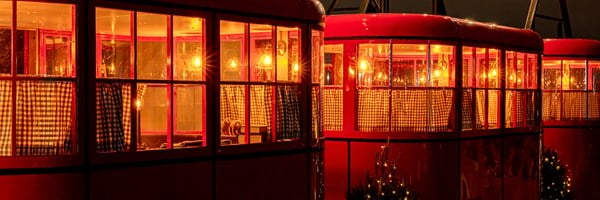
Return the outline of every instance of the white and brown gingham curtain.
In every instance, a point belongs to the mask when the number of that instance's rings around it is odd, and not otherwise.
[[[358,127],[357,127],[359,131],[380,132],[384,132],[388,131],[389,111],[389,90],[386,88],[374,89],[376,88],[367,88],[365,89],[358,89]]]
[[[506,91],[505,112],[506,128],[525,127],[524,115],[526,110],[527,91]],[[517,123],[513,125],[513,121]]]
[[[130,119],[130,99],[131,97],[129,84],[115,83],[97,83],[96,92],[96,132],[97,152],[112,152],[125,151],[131,134]]]
[[[343,109],[342,98],[343,94],[341,88],[322,88],[322,104],[323,110],[322,115],[323,113],[323,130],[342,130],[342,112],[343,114],[342,107]]]
[[[250,87],[250,92],[251,96],[250,103],[251,104],[250,111],[251,111],[250,116],[250,120],[251,126],[255,126],[266,127],[267,133],[271,133],[271,125],[272,101],[272,86],[255,85]]]
[[[70,153],[72,146],[71,136],[72,132],[72,107],[73,83],[69,82],[49,81],[17,81],[16,130],[16,155],[62,155]]]
[[[321,113],[322,109],[321,105],[321,100],[320,87],[318,86],[313,86],[312,89],[312,94],[311,98],[312,102],[312,107],[311,111],[312,117],[311,129],[314,136],[322,136],[322,128],[321,123],[322,125],[321,117]]]
[[[11,144],[12,120],[11,115],[11,81],[0,81],[0,156],[10,156],[12,151]]]
[[[245,92],[244,90],[245,86],[241,85],[221,85],[220,96],[220,114],[221,122],[225,121],[226,119],[231,121],[235,121],[237,120],[243,122],[245,119]]]
[[[589,104],[588,106],[589,112],[588,116],[590,120],[596,120],[600,119],[600,93],[595,92],[592,92],[588,93],[588,99]]]
[[[542,119],[545,120],[559,120],[560,118],[560,94],[559,92],[545,91],[543,92],[542,103]]]
[[[277,140],[286,139],[300,138],[300,114],[299,97],[298,86],[277,86],[277,94],[276,98],[277,108]]]
[[[453,95],[453,90],[447,90],[418,89],[412,90],[396,89],[392,91],[392,131],[396,132],[400,131],[417,132],[447,132],[450,128],[452,103]],[[379,109],[383,111],[388,109]]]
[[[564,116],[561,117],[561,119],[572,120],[584,120],[588,117],[586,116],[587,112],[587,96],[585,92],[581,91],[563,91],[562,94],[562,103],[564,111]]]

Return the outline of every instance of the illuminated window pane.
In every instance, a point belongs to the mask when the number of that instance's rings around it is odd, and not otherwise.
[[[311,55],[312,61],[312,83],[319,83],[322,81],[323,77],[323,64],[324,59],[323,48],[323,43],[324,37],[323,32],[313,30],[312,33],[312,57]]]
[[[600,61],[592,60],[590,62],[589,60],[588,67],[590,71],[591,69],[591,76],[590,78],[592,82],[591,83],[591,88],[588,89],[595,91],[596,92],[600,90]]]
[[[168,98],[168,90],[167,85],[161,84],[141,84],[139,87],[137,97],[141,106],[139,107],[141,132],[138,135],[141,142],[138,146],[138,148],[149,150],[154,149],[163,149],[167,147],[167,131],[168,133],[167,124],[169,115],[168,113],[170,109]]]
[[[186,148],[204,146],[205,144],[203,137],[204,130],[203,117],[205,100],[204,97],[204,86],[194,85],[174,85],[175,91],[174,95],[175,109],[174,118],[175,122],[173,144],[173,148]]]
[[[133,42],[131,30],[131,18],[132,12],[114,9],[98,8],[96,10],[96,35],[97,49],[98,51],[96,61],[96,76],[104,78],[133,78],[133,73],[132,56],[131,49]]]
[[[174,67],[174,79],[179,80],[204,80],[204,76],[206,67],[206,57],[204,47],[204,19],[200,18],[173,16],[173,40],[175,58]]]
[[[98,82],[96,85],[96,152],[119,152],[128,150],[131,142],[131,100],[132,102],[131,88],[131,84],[115,83],[106,83]]]
[[[392,78],[392,82],[393,86],[409,87],[414,86],[425,86],[427,79],[427,72],[426,68],[427,62],[427,44],[393,44],[392,58],[393,60],[392,67],[393,73]],[[417,73],[417,68],[419,70]]]
[[[0,0],[0,76],[7,75],[11,73],[11,38],[12,16],[12,1],[6,0]]]
[[[243,144],[243,142],[239,141],[239,136],[245,135],[246,111],[246,106],[245,101],[247,93],[246,92],[246,86],[242,85],[221,85],[220,101],[221,133],[221,145]]]
[[[17,18],[17,42],[17,73],[21,75],[67,76],[72,77],[75,73],[74,65],[75,61],[74,45],[75,39],[73,17],[74,6],[66,4],[29,2],[16,1],[18,9]]]
[[[358,60],[356,64],[357,71],[357,75],[356,79],[357,85],[368,86],[385,86],[389,85],[389,63],[390,53],[389,44],[359,44],[358,56]]]
[[[431,82],[430,86],[437,87],[450,87],[454,86],[454,63],[450,61],[454,54],[454,47],[447,45],[431,45],[431,68],[430,72]]]
[[[237,22],[225,21],[220,21],[220,57],[221,81],[244,81],[248,80],[248,72],[246,58],[246,44],[244,43],[247,38],[245,34],[246,24]]]
[[[336,85],[341,86],[343,82],[343,68],[344,64],[343,63],[344,59],[343,54],[343,48],[344,48],[342,44],[333,44],[329,45],[324,45],[324,85]]]
[[[492,88],[499,88],[500,86],[500,70],[501,72],[500,65],[500,51],[496,49],[488,49],[488,60],[486,64],[483,66],[487,67],[487,73],[488,71],[487,80],[487,86],[485,87]]]
[[[168,19],[167,15],[163,15],[150,13],[137,12],[137,47],[136,45],[137,53],[137,79],[169,79],[168,68],[169,63],[168,58],[169,53],[167,51],[167,25]]]
[[[470,47],[463,47],[463,70],[463,87],[475,87],[476,73],[476,69],[475,67],[477,62],[476,59],[476,48]]]
[[[512,51],[506,51],[506,79],[505,83],[507,88],[524,88],[525,82],[525,76],[524,78],[525,70],[526,54]]]
[[[284,81],[299,82],[301,73],[302,64],[299,59],[300,57],[300,39],[299,41],[300,32],[298,28],[294,27],[277,27],[277,44],[276,48],[277,62],[277,81]]]
[[[527,82],[526,81],[527,88],[533,89],[537,89],[538,87],[538,67],[539,69],[538,62],[538,55],[534,54],[527,54],[526,65],[526,70],[527,72],[525,76],[526,76]]]
[[[276,61],[279,57],[274,58],[274,52],[276,47],[273,46],[273,27],[270,25],[250,24],[250,63],[251,81],[274,81],[275,71],[274,67]]]
[[[586,85],[586,64],[584,60],[563,60],[562,75],[562,90],[584,90]]]
[[[276,127],[277,129],[277,140],[280,141],[296,140],[300,138],[300,109],[298,92],[299,86],[297,85],[287,85],[283,86],[277,86],[276,97],[277,112],[276,110],[277,123]]]
[[[12,148],[12,122],[13,117],[12,116],[12,84],[10,80],[0,80],[0,121],[3,123],[0,123],[0,138],[3,138],[0,141],[0,156],[11,156]]]
[[[560,60],[554,60],[544,59],[543,63],[543,67],[542,76],[543,76],[542,85],[544,90],[556,90],[561,88],[561,65],[562,61]]]

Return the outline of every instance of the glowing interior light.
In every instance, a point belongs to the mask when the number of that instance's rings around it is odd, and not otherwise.
[[[232,68],[236,68],[238,65],[236,61],[235,60],[231,60],[229,64],[230,67]]]
[[[368,62],[366,60],[362,60],[358,63],[360,63],[359,65],[361,70],[364,71],[366,70],[368,66]]]
[[[519,77],[517,80],[518,83],[521,83],[522,81]]]
[[[419,45],[418,48],[419,51],[424,51],[425,50],[425,46],[423,45]]]
[[[138,98],[135,102],[136,109],[139,110],[141,109],[141,102]]]
[[[299,71],[299,67],[298,63],[295,63],[293,66],[293,71],[298,72]]]
[[[434,71],[434,76],[436,77],[440,77],[441,74],[439,70],[437,69],[435,70]]]
[[[425,77],[423,76],[422,75],[419,79],[420,82],[425,82]]]
[[[497,70],[495,69],[494,68],[491,72],[491,77],[493,77],[497,76]]]
[[[509,80],[513,81],[515,79],[515,75],[513,74],[512,74],[509,76]]]
[[[349,74],[351,75],[355,75],[355,70],[354,72],[353,68],[349,68]]]
[[[268,66],[272,64],[272,59],[270,55],[265,55],[263,58],[263,64]]]
[[[201,64],[201,60],[200,57],[196,56],[195,58],[194,56],[194,62],[193,60],[194,66],[199,67],[200,67],[202,63]]]

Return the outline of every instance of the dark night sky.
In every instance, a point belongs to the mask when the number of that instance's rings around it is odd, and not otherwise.
[[[524,26],[530,2],[530,0],[445,0],[446,9],[449,16],[460,18],[469,18],[477,21],[488,22],[514,27],[523,28]],[[587,38],[600,40],[600,0],[567,0],[567,5],[574,38]],[[397,13],[431,13],[431,0],[390,0],[390,12]],[[538,18],[536,22],[536,31],[540,33],[544,38],[557,37],[556,22],[546,20]],[[560,17],[560,10],[558,0],[539,0],[538,13],[555,17]],[[360,0],[338,0],[340,7],[347,7],[358,6]],[[321,0],[327,10],[331,0]]]

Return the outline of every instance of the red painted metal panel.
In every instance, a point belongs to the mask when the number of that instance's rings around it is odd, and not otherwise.
[[[544,39],[544,56],[573,56],[596,57],[600,57],[600,41],[596,40],[586,39]]]
[[[202,163],[169,164],[165,165],[122,168],[109,170],[99,170],[91,173],[90,194],[92,200],[120,200],[143,199],[147,200],[156,199],[212,199],[212,166],[210,162]]]
[[[60,200],[75,200],[84,199],[84,178],[83,173],[63,173],[59,174],[39,174],[17,175],[6,175],[0,176],[1,199],[37,199]]]
[[[347,189],[348,185],[348,153],[347,149],[348,147],[346,142],[330,141],[325,141],[326,151],[324,151],[324,163],[325,167],[324,171],[325,181],[325,199],[345,199]]]
[[[337,15],[327,16],[326,21],[326,29],[325,34],[326,38],[361,37],[367,38],[380,37],[399,37],[412,38],[452,40],[481,43],[493,45],[522,48],[532,51],[538,51],[542,50],[542,39],[538,34],[530,30],[520,29],[454,18],[443,16],[420,14],[350,14],[346,15]]]
[[[461,141],[460,148],[461,152],[460,159],[461,164],[460,185],[461,199],[502,199],[502,138],[488,138],[488,139],[470,140]]]
[[[540,136],[536,135],[529,135],[527,136],[513,136],[505,138],[504,145],[504,157],[503,162],[504,172],[504,199],[510,199],[535,200],[540,199],[539,194],[538,180],[539,176],[538,170],[539,162],[539,146]]]
[[[252,158],[236,160],[229,160],[217,161],[215,171],[217,177],[216,184],[216,199],[228,200],[233,199],[263,200],[276,199],[304,200],[308,199],[308,161],[309,155],[304,153],[299,154],[279,156]],[[205,200],[210,198],[201,198]]]

